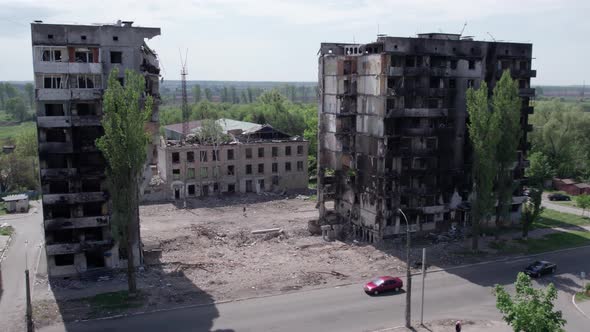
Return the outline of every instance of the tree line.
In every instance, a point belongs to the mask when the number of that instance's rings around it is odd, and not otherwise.
[[[32,83],[26,83],[21,91],[14,85],[7,82],[0,82],[0,109],[5,110],[8,115],[15,121],[21,122],[29,120],[33,117],[34,103],[34,87]]]

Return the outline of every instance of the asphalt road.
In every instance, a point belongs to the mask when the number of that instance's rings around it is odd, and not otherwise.
[[[301,292],[213,305],[193,307],[121,318],[87,322],[70,323],[66,326],[56,326],[40,329],[45,332],[73,331],[234,331],[369,331],[403,325],[405,293],[368,297],[362,290],[362,285],[346,286]],[[494,284],[509,285],[514,282],[517,273],[534,257],[516,260],[483,264],[432,273],[426,277],[425,321],[440,319],[481,319],[502,320],[495,306],[495,297],[490,293]],[[540,257],[557,263],[559,267],[556,275],[542,278],[534,282],[543,285],[553,282],[559,290],[559,297],[556,304],[567,320],[566,331],[586,331],[590,321],[577,312],[571,302],[571,294],[581,288],[581,282],[577,276],[581,270],[590,272],[590,248],[579,248],[551,254],[545,254]],[[419,320],[421,277],[415,276],[413,282],[413,320]]]
[[[36,207],[27,214],[11,214],[0,217],[0,223],[6,222],[13,226],[14,231],[11,242],[4,259],[2,262],[2,268],[3,292],[0,298],[0,311],[2,319],[1,323],[0,330],[5,331],[23,331],[25,327],[24,322],[25,308],[25,263],[27,263],[30,272],[31,284],[32,285],[40,249],[40,245],[43,241],[42,228],[42,217]],[[32,204],[38,205],[36,201]]]
[[[581,216],[584,211],[581,209],[574,207],[567,206],[558,204],[550,201],[544,197],[542,201],[542,206],[552,210],[558,211],[560,212],[573,214]],[[588,216],[589,212],[587,212],[583,215]]]

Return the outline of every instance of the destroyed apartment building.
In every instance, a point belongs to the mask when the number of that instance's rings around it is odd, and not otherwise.
[[[148,153],[148,163],[155,164],[157,159],[159,82],[159,66],[156,54],[147,45],[144,40],[160,35],[160,28],[133,27],[130,21],[96,25],[73,25],[51,24],[35,21],[31,26],[35,82],[40,171],[47,264],[50,276],[74,275],[97,269],[126,267],[125,252],[111,237],[109,197],[105,177],[106,162],[95,144],[96,139],[104,134],[101,124],[102,106],[102,97],[107,84],[109,74],[113,68],[119,67],[120,82],[124,85],[125,70],[130,69],[142,74],[146,81],[146,94],[154,97],[155,103],[152,116],[145,129],[152,134],[153,140]],[[138,243],[135,256],[140,260]]]
[[[527,117],[534,111],[530,103],[536,92],[530,86],[530,79],[536,76],[536,70],[531,70],[532,44],[478,41],[457,34],[431,33],[420,34],[415,38],[392,37],[380,35],[374,43],[360,44],[322,43],[319,55],[319,79],[320,99],[319,104],[318,201],[321,223],[325,225],[348,224],[354,236],[362,241],[376,242],[406,231],[405,221],[400,218],[399,208],[406,214],[412,231],[430,231],[448,229],[453,223],[462,226],[469,222],[472,151],[467,134],[466,90],[470,87],[478,88],[484,80],[492,90],[504,70],[509,70],[519,87],[519,94],[522,99],[521,114],[522,138],[513,172],[516,186],[513,196],[511,218],[518,219],[524,198],[522,192],[527,148],[527,132],[532,130]],[[329,209],[325,202],[333,202],[335,207]]]
[[[189,134],[185,140],[183,136],[183,123],[173,124],[164,127],[165,137],[162,138],[158,153],[158,173],[162,183],[146,188],[143,196],[145,200],[174,200],[215,195],[223,193],[241,193],[282,192],[287,190],[306,189],[308,185],[308,141],[298,136],[291,136],[276,129],[271,126],[228,119],[188,121]],[[219,140],[211,141],[200,134],[206,122],[213,123],[221,134]]]

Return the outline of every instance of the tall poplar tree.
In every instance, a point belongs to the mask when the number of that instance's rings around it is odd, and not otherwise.
[[[496,155],[497,167],[495,191],[498,202],[495,221],[496,227],[496,237],[498,237],[498,233],[501,221],[509,219],[510,209],[512,202],[512,193],[514,190],[514,182],[512,173],[514,164],[517,160],[517,151],[522,135],[522,128],[520,120],[521,114],[520,108],[521,104],[521,100],[518,94],[518,85],[516,81],[511,78],[509,70],[505,70],[501,78],[497,83],[493,90],[492,101],[492,109],[494,114],[498,116],[501,133],[497,146]]]
[[[481,220],[487,218],[494,205],[495,201],[493,193],[493,184],[496,173],[496,166],[495,157],[498,139],[500,135],[499,118],[497,113],[490,110],[488,99],[488,88],[486,83],[482,82],[480,88],[476,90],[469,88],[467,92],[467,110],[469,114],[468,132],[473,149],[472,184],[473,188],[472,192],[473,196],[472,205],[472,250],[478,250],[478,244],[480,229],[479,225]]]
[[[145,125],[151,115],[153,103],[151,96],[145,96],[144,91],[145,84],[144,79],[140,74],[130,70],[125,71],[125,87],[121,86],[117,79],[119,71],[116,67],[109,75],[108,85],[103,98],[103,114],[102,123],[105,134],[97,140],[97,145],[107,161],[107,177],[112,203],[112,234],[121,246],[125,247],[127,255],[127,271],[129,294],[133,296],[137,290],[134,259],[134,247],[139,241],[139,189],[141,174],[145,164],[147,153],[147,144],[150,138],[149,134],[145,130]]]

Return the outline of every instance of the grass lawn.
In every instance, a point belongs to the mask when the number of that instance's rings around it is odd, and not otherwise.
[[[5,215],[7,212],[5,207],[5,203],[4,202],[0,202],[0,215]]]
[[[13,232],[14,231],[11,225],[6,227],[0,227],[0,235],[5,236],[10,236]]]
[[[574,201],[573,200],[571,201],[551,201],[551,203],[554,203],[560,205],[572,207],[576,207],[576,205]]]
[[[585,226],[590,225],[590,218],[584,217],[577,215],[565,213],[560,212],[548,209],[545,209],[533,227],[538,228],[566,227],[577,226]]]
[[[31,121],[27,122],[24,122],[18,125],[12,126],[0,126],[0,142],[4,142],[5,141],[9,138],[13,138],[14,139],[19,132],[26,128],[35,126],[35,123]]]
[[[589,296],[584,292],[579,292],[575,294],[575,299],[577,302],[586,301],[590,300],[590,296]]]
[[[523,245],[524,253],[529,254],[533,254],[538,253],[579,246],[590,245],[590,232],[586,231],[567,231],[565,232],[560,232],[548,234],[541,238],[533,239],[529,239],[525,241],[521,240],[517,241],[522,245]]]
[[[140,292],[135,298],[128,298],[128,291],[124,291],[112,292],[100,294],[87,298],[79,300],[85,302],[92,308],[91,316],[99,317],[106,312],[110,313],[110,314],[123,311],[130,308],[137,308],[143,306],[146,300],[146,296]]]

